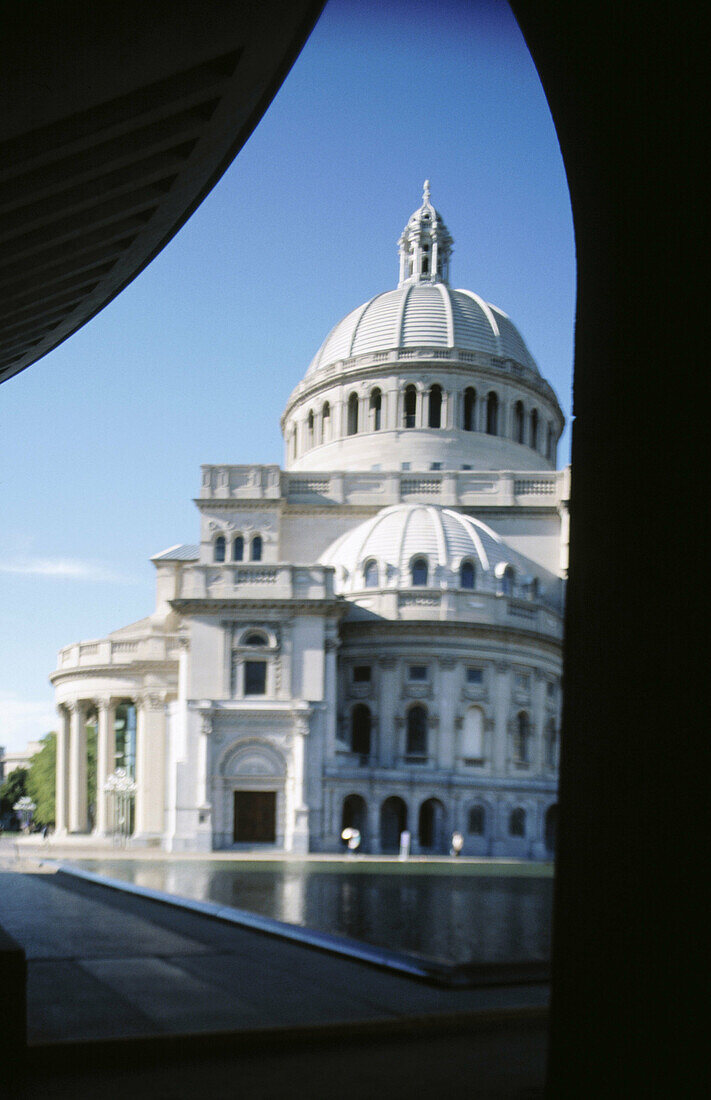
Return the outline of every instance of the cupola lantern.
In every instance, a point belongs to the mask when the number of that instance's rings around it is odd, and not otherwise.
[[[400,263],[399,287],[419,283],[448,283],[449,273],[449,265],[453,244],[453,240],[445,224],[431,203],[429,179],[424,184],[422,205],[410,218],[398,242]]]

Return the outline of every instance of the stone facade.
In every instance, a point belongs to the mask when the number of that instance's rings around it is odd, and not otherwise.
[[[339,850],[344,826],[358,828],[365,852],[396,851],[402,830],[411,832],[413,851],[448,851],[452,831],[462,832],[465,854],[547,857],[554,847],[564,577],[566,568],[568,472],[555,470],[555,451],[564,421],[557,401],[507,315],[468,292],[448,289],[452,240],[426,190],[400,240],[400,286],[360,307],[332,330],[287,405],[282,423],[287,466],[203,466],[199,498],[200,544],[176,546],[156,556],[157,600],[153,615],[100,641],[67,646],[52,677],[62,718],[58,744],[57,831],[107,833],[113,828],[104,782],[117,764],[135,775],[134,841],[184,851],[267,845],[294,852]],[[86,791],[86,735],[97,737],[98,791]]]

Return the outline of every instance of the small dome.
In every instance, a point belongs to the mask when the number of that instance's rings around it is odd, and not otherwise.
[[[471,562],[479,579],[476,587],[495,590],[497,585],[496,568],[511,565],[517,573],[529,565],[492,530],[479,520],[450,509],[421,504],[400,504],[386,508],[337,539],[320,557],[320,564],[332,566],[336,569],[336,591],[340,594],[362,591],[366,587],[387,587],[406,588],[422,583],[421,579],[413,581],[413,565],[421,559],[426,563],[427,586],[441,588],[460,587],[459,571],[463,562]]]
[[[356,356],[409,348],[440,349],[457,349],[469,352],[478,352],[513,361],[539,374],[537,366],[518,330],[504,312],[468,290],[452,290],[443,282],[428,283],[418,282],[379,294],[350,313],[333,328],[312,361],[307,372],[308,377],[338,361]]]

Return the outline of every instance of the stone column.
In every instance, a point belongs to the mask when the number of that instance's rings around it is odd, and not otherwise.
[[[137,700],[136,763],[135,837],[143,839],[158,839],[164,831],[165,773],[165,702],[163,694],[148,693]]]
[[[115,706],[111,700],[96,700],[96,707],[98,716],[97,729],[96,819],[95,826],[95,832],[97,836],[106,835],[110,830],[110,817],[109,798],[104,791],[105,784],[113,769],[115,754],[115,733],[114,729],[115,711]]]
[[[325,752],[326,760],[331,761],[335,759],[336,746],[337,700],[337,651],[340,643],[334,632],[338,628],[333,628],[333,634],[328,633],[324,643],[325,653],[325,677],[324,692],[325,714]]]
[[[416,399],[415,422],[415,428],[420,428],[425,426],[424,417],[424,393],[420,388],[416,387]]]
[[[495,775],[505,775],[508,756],[508,718],[510,695],[510,665],[506,662],[497,662],[495,666],[496,675],[493,693],[494,717],[494,724],[492,754],[493,771]]]
[[[545,717],[546,683],[543,673],[537,669],[534,675],[534,687],[532,703],[532,725],[533,741],[530,759],[533,771],[538,775],[543,772],[545,764]]]
[[[438,742],[437,761],[438,767],[444,770],[453,770],[455,765],[455,754],[456,735],[454,727],[455,711],[458,694],[455,690],[456,682],[457,663],[454,657],[447,656],[440,659],[440,726]]]
[[[292,761],[292,788],[291,823],[287,822],[287,835],[291,832],[291,842],[288,850],[302,853],[309,852],[309,808],[306,803],[304,785],[305,757],[305,740],[309,733],[309,718],[304,715],[300,715],[295,719],[293,738]]]
[[[395,710],[397,693],[396,686],[396,659],[392,657],[381,657],[379,661],[380,677],[378,696],[378,710],[379,720],[377,754],[377,766],[382,767],[393,767],[397,756],[397,746],[395,724]]]
[[[59,727],[57,732],[56,755],[55,829],[55,834],[60,835],[66,835],[68,823],[68,769],[69,747],[69,712],[65,706],[61,706],[56,709],[59,717]]]
[[[382,797],[379,793],[374,792],[369,802],[367,812],[368,816],[369,832],[368,844],[371,854],[379,854],[381,850],[380,831],[380,808]]]
[[[80,701],[74,701],[68,704],[70,715],[69,755],[69,787],[68,830],[72,833],[81,833],[87,831],[87,755],[85,717],[85,704]]]

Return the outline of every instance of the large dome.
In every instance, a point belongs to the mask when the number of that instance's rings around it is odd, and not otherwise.
[[[339,361],[361,355],[408,348],[449,349],[455,348],[468,352],[479,352],[523,365],[538,375],[538,369],[519,332],[505,313],[468,290],[452,290],[443,282],[427,283],[422,282],[402,286],[378,295],[351,312],[332,329],[309,366],[307,377]]]
[[[459,587],[462,562],[471,562],[477,579],[476,588],[494,591],[507,565],[520,580],[526,575],[529,563],[511,548],[492,530],[479,520],[451,509],[429,505],[401,504],[386,508],[337,539],[321,556],[319,563],[335,567],[338,594],[358,592],[367,587],[385,587],[408,588],[413,584],[412,563],[423,558],[427,565],[427,586],[438,588]],[[365,572],[369,563],[376,563],[369,580]]]

